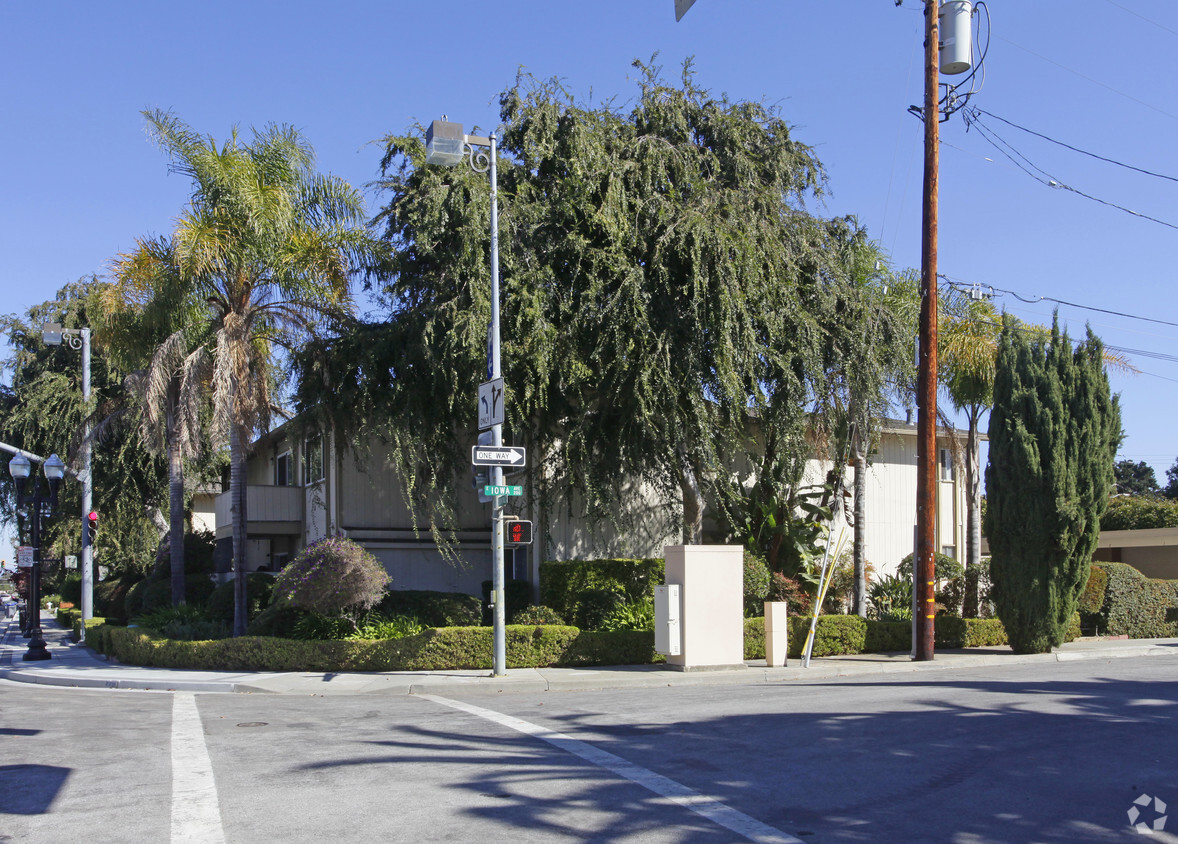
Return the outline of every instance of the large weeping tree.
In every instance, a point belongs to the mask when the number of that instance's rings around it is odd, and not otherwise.
[[[323,320],[345,314],[350,302],[350,277],[372,254],[365,223],[362,196],[340,179],[315,172],[313,149],[295,129],[280,125],[254,131],[251,141],[240,140],[235,130],[223,144],[194,130],[169,112],[144,112],[150,132],[170,158],[172,171],[192,179],[191,200],[179,216],[172,238],[173,260],[192,297],[203,301],[211,340],[206,350],[211,374],[214,438],[229,445],[235,591],[234,636],[246,630],[246,455],[253,436],[269,428],[278,353],[305,341]]]
[[[738,458],[760,448],[750,437],[750,417],[777,433],[760,438],[804,453],[806,412],[824,378],[824,350],[846,283],[830,248],[831,225],[806,211],[803,200],[821,193],[825,176],[811,149],[795,140],[785,120],[762,104],[717,98],[696,85],[689,65],[676,85],[664,82],[657,69],[637,62],[639,94],[629,107],[581,103],[558,83],[523,76],[501,96],[500,227],[503,355],[508,430],[527,443],[549,489],[574,496],[582,512],[618,517],[628,480],[641,480],[667,504],[687,543],[700,542],[706,500],[723,501]],[[485,174],[426,166],[420,134],[388,138],[380,183],[387,200],[378,217],[391,248],[385,323],[359,326],[303,357],[302,407],[347,407],[348,421],[384,429],[413,507],[433,527],[453,517],[453,487],[467,472],[476,385],[484,378],[489,300],[489,198]]]
[[[1118,405],[1109,388],[1100,341],[1090,332],[1076,348],[1056,320],[1048,337],[1028,335],[1015,321],[1005,320],[999,339],[989,431],[989,461],[986,471],[987,506],[984,526],[991,545],[991,574],[994,602],[1014,651],[1022,653],[1045,652],[1061,644],[1090,571],[1091,559],[1099,538],[1099,523],[1112,488],[1115,454],[1121,435]]]

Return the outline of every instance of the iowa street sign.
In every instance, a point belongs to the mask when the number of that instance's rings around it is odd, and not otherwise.
[[[491,496],[522,496],[523,492],[522,485],[488,485],[483,488],[484,495]]]
[[[476,466],[508,466],[522,468],[525,464],[526,455],[524,447],[508,446],[491,446],[477,445],[472,447],[472,464]]]

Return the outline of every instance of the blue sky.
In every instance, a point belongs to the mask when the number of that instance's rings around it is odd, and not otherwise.
[[[222,139],[230,130],[279,122],[299,127],[317,150],[320,167],[361,186],[375,178],[381,149],[370,142],[442,115],[488,132],[497,124],[497,97],[523,67],[540,78],[558,76],[582,98],[625,105],[636,93],[632,60],[657,56],[669,79],[693,55],[698,83],[716,93],[774,104],[828,168],[830,194],[812,209],[826,215],[855,214],[901,267],[920,265],[921,123],[906,110],[921,101],[922,4],[913,0],[700,0],[678,24],[670,0],[502,0],[494,4],[341,0],[337,2],[59,2],[0,4],[0,167],[0,309],[19,314],[78,277],[104,272],[109,259],[142,236],[167,233],[189,190],[145,136],[142,108],[170,108],[195,128]],[[1171,292],[1178,221],[1178,184],[1089,158],[1005,124],[998,117],[1082,149],[1163,175],[1178,177],[1178,78],[1170,64],[1178,42],[1178,5],[1169,0],[994,0],[984,87],[972,100],[989,128],[1015,149],[1015,165],[958,115],[942,125],[939,269],[953,279],[1009,291],[993,301],[1026,321],[1050,322],[1055,300],[1159,320],[1155,323],[1063,305],[1059,312],[1077,336],[1088,321],[1107,344],[1125,349],[1142,374],[1112,376],[1125,408],[1123,457],[1150,462],[1161,480],[1177,456],[1178,368],[1175,364],[1178,310]],[[1155,222],[1081,196],[1077,191],[1161,221]]]

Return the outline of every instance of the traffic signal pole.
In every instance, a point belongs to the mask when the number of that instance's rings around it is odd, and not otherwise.
[[[936,488],[937,346],[937,280],[939,129],[938,87],[939,79],[939,0],[925,0],[925,82],[923,115],[924,129],[924,166],[921,267],[921,302],[917,396],[918,419],[917,468],[917,525],[913,572],[915,605],[913,616],[916,660],[932,660],[934,656],[935,614]]]

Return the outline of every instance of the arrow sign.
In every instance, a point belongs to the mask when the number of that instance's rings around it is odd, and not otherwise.
[[[506,446],[487,446],[477,445],[472,447],[472,464],[476,466],[501,466],[524,467],[526,459],[526,451],[524,447]]]

